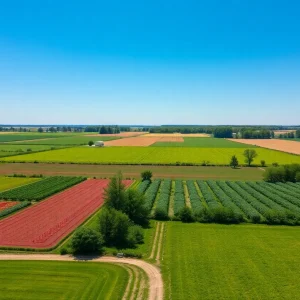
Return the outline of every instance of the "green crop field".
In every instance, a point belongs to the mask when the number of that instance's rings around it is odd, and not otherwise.
[[[61,191],[72,186],[81,182],[86,179],[83,177],[73,177],[57,176],[50,177],[41,180],[37,182],[34,182],[25,186],[21,186],[12,190],[5,191],[0,193],[0,199],[8,200],[29,201],[38,201]]]
[[[228,165],[232,155],[236,155],[240,163],[244,164],[244,158],[243,154],[244,148],[190,148],[168,147],[111,147],[99,148],[77,147],[73,148],[61,149],[53,151],[48,151],[18,156],[13,156],[5,158],[1,158],[2,161],[13,162],[49,162],[82,163],[115,164],[180,164],[184,163],[189,164],[195,164]],[[290,154],[268,149],[258,148],[256,149],[258,156],[254,160],[254,164],[259,165],[261,160],[265,160],[267,165],[276,162],[280,164],[300,163],[300,156]]]
[[[22,134],[17,133],[15,134],[0,134],[0,142],[12,142],[16,141],[33,140],[38,139],[53,138],[57,138],[58,136],[57,134],[45,133],[26,133]]]
[[[82,136],[68,136],[70,137],[65,137],[53,138],[45,140],[39,140],[27,142],[25,141],[19,144],[34,145],[63,145],[71,145],[69,146],[76,145],[87,145],[89,141],[94,141],[92,142],[99,141],[107,141],[117,139],[119,139],[119,137],[105,137],[101,136],[97,137],[93,136],[94,137]]]
[[[142,182],[138,187],[139,191],[145,194],[146,202],[150,212],[153,208],[162,212],[171,218],[176,215],[186,206],[191,207],[193,212],[198,213],[202,210],[212,211],[217,208],[225,207],[231,210],[245,222],[266,223],[276,223],[276,221],[270,219],[269,215],[276,212],[285,215],[290,212],[296,216],[300,217],[300,184],[292,183],[278,183],[276,184],[263,182],[219,181],[210,180],[206,181],[200,180],[195,181],[191,180],[184,181],[180,180],[176,180],[172,183],[170,179],[161,180],[156,178],[151,184],[147,181]]]
[[[24,185],[35,182],[39,181],[41,179],[35,178],[26,178],[8,177],[0,177],[0,192],[3,191],[11,189]]]
[[[81,262],[52,262],[30,261],[0,261],[0,299],[28,299],[47,300],[60,299],[64,300],[75,299],[122,299],[129,277],[128,273],[125,268],[111,264],[103,263]]]
[[[284,226],[278,227],[270,227],[263,225],[222,225],[184,224],[177,222],[168,222],[162,264],[166,295],[165,299],[181,300],[191,299],[298,299],[300,291],[300,253],[299,249],[300,231],[298,227],[293,228]]]
[[[155,143],[150,147],[188,147],[207,148],[245,148],[245,145],[233,142],[225,139],[217,138],[207,138],[185,137],[183,142],[159,142]],[[255,148],[255,146],[251,145],[247,146],[247,148]]]

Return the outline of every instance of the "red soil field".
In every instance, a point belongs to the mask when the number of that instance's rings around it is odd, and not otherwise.
[[[4,210],[13,206],[14,206],[20,202],[14,201],[0,201],[0,211]]]
[[[103,205],[104,201],[103,196],[104,188],[108,186],[109,180],[98,179],[89,179],[73,187],[53,196],[42,202],[32,206],[10,217],[0,220],[0,246],[5,247],[47,248],[55,247],[62,239],[75,229],[89,217],[94,212]],[[125,180],[124,183],[127,187],[131,184],[131,180]]]

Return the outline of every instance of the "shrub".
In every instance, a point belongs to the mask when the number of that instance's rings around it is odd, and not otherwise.
[[[264,174],[264,180],[270,182],[286,182],[288,181],[293,182],[297,181],[296,175],[300,172],[300,164],[291,164],[289,165],[285,165],[278,167],[272,167],[268,168]],[[298,176],[298,181],[299,179],[299,174]]]
[[[297,172],[295,178],[296,182],[300,182],[300,172]]]
[[[273,162],[272,165],[274,167],[278,167],[280,165],[276,162]]]
[[[157,208],[156,210],[155,208],[154,218],[157,220],[167,220],[169,219],[168,214],[165,210],[161,208]]]
[[[61,248],[60,250],[60,254],[63,255],[64,255],[68,254],[68,250],[65,248]]]
[[[94,142],[93,141],[89,141],[88,144],[89,146],[93,146],[94,144]]]
[[[261,166],[264,167],[266,166],[266,164],[265,160],[261,160]]]
[[[234,155],[233,155],[230,162],[230,166],[234,168],[235,169],[238,165],[239,164],[238,161],[237,157]]]
[[[142,172],[141,175],[142,181],[149,180],[151,183],[151,179],[153,174],[152,175],[152,171],[148,170],[146,170]]]
[[[82,227],[77,230],[73,236],[71,240],[71,246],[75,254],[76,253],[80,254],[97,253],[101,253],[102,251],[102,247],[104,243],[102,235],[98,232],[92,229]]]
[[[130,227],[129,228],[128,234],[127,241],[129,247],[134,247],[138,244],[143,244],[144,242],[144,236],[142,228],[139,226],[135,225]]]
[[[187,207],[185,207],[181,209],[178,215],[181,221],[185,223],[190,223],[195,221],[195,218],[192,212],[191,208]]]

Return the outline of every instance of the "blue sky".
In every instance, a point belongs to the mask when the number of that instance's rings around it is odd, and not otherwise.
[[[296,1],[257,0],[247,1],[193,1],[189,0],[139,1],[15,1],[1,2],[0,19],[0,124],[22,123],[39,124],[241,124],[300,124],[300,3]]]

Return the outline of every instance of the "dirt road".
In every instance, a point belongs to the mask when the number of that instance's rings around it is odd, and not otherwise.
[[[144,270],[147,275],[149,279],[149,300],[163,300],[163,283],[161,274],[158,268],[142,260],[127,258],[105,257],[98,257],[96,258],[88,256],[79,256],[75,257],[71,256],[64,256],[52,254],[0,254],[0,260],[23,260],[46,261],[78,261],[97,262],[116,263],[133,265],[138,267]]]

